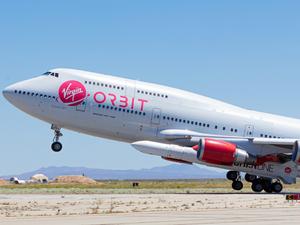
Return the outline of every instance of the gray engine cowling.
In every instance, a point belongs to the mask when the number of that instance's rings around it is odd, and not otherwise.
[[[300,164],[300,148],[299,141],[296,141],[294,145],[294,151],[292,157],[292,161],[294,161],[298,166],[299,168]]]

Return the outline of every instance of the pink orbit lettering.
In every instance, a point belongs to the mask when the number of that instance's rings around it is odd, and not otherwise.
[[[64,82],[60,87],[58,93],[61,101],[69,106],[76,106],[82,103],[86,97],[86,95],[87,95],[85,86],[81,83],[77,81],[73,80],[71,80]]]

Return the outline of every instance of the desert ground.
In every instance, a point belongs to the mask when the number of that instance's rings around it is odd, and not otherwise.
[[[99,182],[93,185],[71,184],[27,185],[8,185],[0,187],[0,224],[27,224],[31,225],[38,224],[48,225],[53,224],[90,224],[169,224],[232,224],[236,223],[259,224],[298,224],[300,220],[300,202],[286,201],[286,193],[280,194],[255,194],[251,192],[248,186],[241,192],[233,192],[226,181],[218,180],[208,181],[175,181],[171,182],[163,181],[140,182],[139,188],[131,188],[131,182]],[[290,192],[299,192],[298,185],[286,190]]]

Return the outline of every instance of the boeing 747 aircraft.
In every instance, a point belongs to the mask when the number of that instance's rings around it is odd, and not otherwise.
[[[264,113],[249,110],[193,93],[165,86],[89,72],[71,69],[53,69],[37,77],[11,85],[3,90],[3,94],[8,101],[21,110],[32,116],[49,123],[54,131],[54,138],[51,147],[53,151],[58,152],[62,150],[62,145],[59,141],[62,135],[61,130],[63,128],[91,135],[130,143],[135,148],[144,153],[159,156],[166,160],[181,163],[191,164],[195,163],[229,170],[226,177],[232,181],[232,188],[240,191],[243,187],[241,172],[245,172],[245,180],[252,183],[252,190],[257,193],[262,191],[280,193],[283,187],[281,183],[290,184],[296,183],[296,178],[300,176],[300,152],[299,148],[300,132],[300,120]]]

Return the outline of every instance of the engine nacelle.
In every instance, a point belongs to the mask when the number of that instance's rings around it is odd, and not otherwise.
[[[219,140],[211,139],[201,139],[199,143],[199,145],[193,147],[194,150],[197,150],[197,158],[201,161],[208,163],[220,165],[226,165],[231,166],[234,162],[240,163],[255,164],[257,159],[253,156],[248,153],[244,150],[240,149],[238,149],[236,145],[231,143]]]
[[[292,160],[298,165],[300,165],[300,148],[299,143],[297,140],[294,145],[294,151],[292,156]]]

